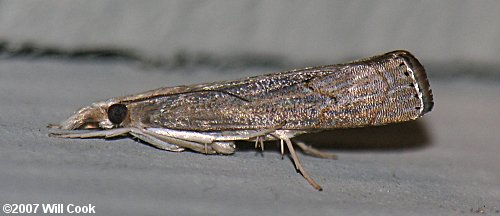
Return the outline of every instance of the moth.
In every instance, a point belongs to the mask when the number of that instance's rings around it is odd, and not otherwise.
[[[348,63],[298,69],[265,75],[250,77],[232,81],[224,81],[185,86],[167,87],[93,103],[76,111],[76,113],[58,124],[49,125],[51,136],[65,138],[107,138],[121,136],[132,136],[159,149],[180,153],[186,149],[205,154],[217,154],[230,155],[236,151],[235,141],[253,141],[257,147],[264,147],[263,141],[280,140],[282,155],[286,144],[296,168],[311,185],[318,190],[323,189],[303,168],[290,139],[301,134],[341,128],[354,128],[415,120],[431,110],[433,106],[433,95],[424,68],[412,54],[406,51],[400,50]],[[336,158],[334,154],[323,152],[296,140],[295,144],[306,153],[322,158]]]

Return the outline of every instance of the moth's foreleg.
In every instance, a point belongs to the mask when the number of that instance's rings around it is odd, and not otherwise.
[[[185,131],[181,131],[169,129],[159,128],[144,128],[144,133],[165,141],[169,143],[174,144],[183,148],[187,148],[200,153],[207,154],[213,154],[217,153],[222,154],[233,154],[235,151],[235,146],[233,140],[225,141],[215,141],[217,136],[212,133],[197,132]]]
[[[125,135],[129,133],[131,129],[129,128],[116,128],[118,129],[104,130],[95,131],[81,130],[67,130],[51,129],[49,135],[50,136],[64,138],[90,138],[101,137],[108,138]]]
[[[169,143],[154,137],[155,136],[148,135],[142,132],[142,131],[138,129],[134,129],[130,131],[131,135],[151,145],[159,149],[176,152],[180,152],[186,150],[176,145],[174,145]]]
[[[235,151],[235,147],[236,149],[234,142],[228,141],[230,142],[215,142],[209,145],[218,153],[223,154],[233,154]]]
[[[154,131],[147,128],[143,130],[140,130],[145,134],[156,138],[163,141],[171,144],[176,145],[182,148],[190,149],[197,152],[205,154],[215,154],[218,152],[217,151],[213,149],[211,145],[208,143],[192,142],[194,141],[184,140],[185,139],[189,139],[189,137],[185,138],[183,135],[183,139],[180,139],[176,137],[172,136],[168,136],[157,133]]]

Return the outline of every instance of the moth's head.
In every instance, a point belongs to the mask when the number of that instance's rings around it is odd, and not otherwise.
[[[96,102],[89,106],[80,109],[67,119],[63,121],[58,124],[49,125],[49,127],[54,128],[66,130],[93,129],[101,128],[102,129],[109,129],[114,128],[121,127],[128,117],[128,110],[126,105],[118,103],[114,101],[107,101],[103,102]]]

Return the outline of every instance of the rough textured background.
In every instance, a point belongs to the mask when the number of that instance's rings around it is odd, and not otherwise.
[[[380,215],[463,215],[481,213],[500,215],[500,117],[499,42],[500,3],[484,1],[397,2],[393,1],[349,2],[314,1],[310,3],[281,1],[171,1],[123,2],[112,1],[0,1],[0,84],[0,203],[33,203],[94,204],[98,215]],[[324,192],[315,192],[295,170],[289,158],[282,160],[274,144],[269,142],[264,153],[254,150],[252,143],[238,143],[239,150],[234,156],[206,156],[190,152],[178,153],[164,152],[128,139],[102,140],[98,139],[70,140],[47,137],[46,124],[64,119],[79,107],[101,99],[166,86],[230,79],[265,73],[309,63],[336,63],[398,48],[409,49],[420,59],[428,71],[436,103],[435,109],[419,121],[382,127],[326,132],[298,138],[327,151],[338,152],[340,159],[333,161],[300,155],[303,165],[324,188]],[[99,53],[87,52],[82,56],[79,50],[101,50],[111,48],[125,51],[134,58],[103,58]],[[155,67],[147,63],[157,58],[168,67]]]
[[[109,140],[72,140],[49,138],[45,127],[48,123],[64,119],[80,106],[105,98],[167,85],[197,82],[235,76],[208,70],[178,71],[168,75],[160,71],[141,71],[134,65],[87,62],[73,62],[9,60],[0,62],[0,134],[0,186],[2,203],[57,203],[94,204],[99,215],[235,215],[332,215],[454,215],[473,212],[482,209],[492,215],[498,215],[500,199],[499,117],[498,84],[463,80],[451,81],[431,80],[436,99],[436,107],[430,114],[415,122],[368,129],[338,131],[305,137],[310,143],[338,153],[341,159],[334,161],[300,155],[304,166],[324,187],[324,192],[317,192],[295,171],[289,159],[282,160],[271,142],[263,155],[252,149],[252,143],[238,143],[242,150],[231,156],[206,156],[194,153],[172,153],[161,151],[128,139]],[[248,70],[243,73],[247,75],[263,72],[255,70]]]
[[[51,0],[45,1],[4,1],[0,2],[0,39],[9,43],[15,48],[25,43],[62,49],[82,49],[115,48],[130,51],[144,58],[163,61],[175,59],[179,54],[216,56],[230,61],[236,58],[267,60],[288,60],[296,64],[312,62],[332,63],[336,61],[381,53],[397,49],[408,49],[427,62],[448,67],[454,70],[434,70],[435,74],[467,74],[471,72],[470,68],[493,67],[498,64],[500,49],[500,24],[500,1],[490,0],[479,1],[471,0],[414,1],[381,0],[365,1],[333,1],[329,0],[299,1],[280,0],[264,1],[242,0],[238,1],[220,0],[206,1],[162,0],[136,1],[108,0],[68,1]],[[499,70],[475,70],[474,73],[490,73],[500,76]]]

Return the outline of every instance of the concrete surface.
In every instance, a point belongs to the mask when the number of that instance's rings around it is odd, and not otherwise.
[[[301,138],[327,151],[338,152],[339,160],[325,160],[299,154],[303,165],[325,190],[317,193],[294,169],[292,163],[287,157],[282,161],[274,143],[268,143],[268,150],[262,153],[253,149],[252,143],[237,143],[240,150],[234,156],[207,156],[190,152],[176,153],[160,151],[127,138],[108,140],[95,139],[77,140],[49,138],[45,127],[48,123],[57,122],[67,117],[79,107],[101,99],[166,86],[236,78],[268,72],[256,69],[222,73],[209,69],[179,70],[167,73],[157,70],[146,70],[126,62],[35,60],[0,60],[0,203],[55,203],[83,205],[94,204],[97,215],[470,215],[481,213],[488,215],[500,215],[500,104],[499,100],[500,86],[496,81],[434,79],[430,70],[431,84],[435,97],[435,109],[429,114],[415,122],[366,129],[342,130],[311,135]]]
[[[54,0],[30,0],[26,1],[0,0],[0,42],[5,41],[15,46],[26,43],[65,49],[92,48],[116,48],[130,50],[151,59],[172,59],[180,52],[191,54],[207,53],[224,57],[246,54],[286,57],[293,61],[320,61],[327,62],[344,58],[356,57],[398,49],[408,49],[421,58],[442,62],[453,61],[464,63],[496,64],[498,60],[500,31],[500,0],[457,0],[423,1],[378,0],[364,1],[321,0],[305,1],[275,0],[256,1],[252,0],[213,0],[209,1],[161,0],[135,1],[111,0],[66,1]],[[498,70],[490,72],[500,75]],[[445,71],[434,71],[439,74]]]

